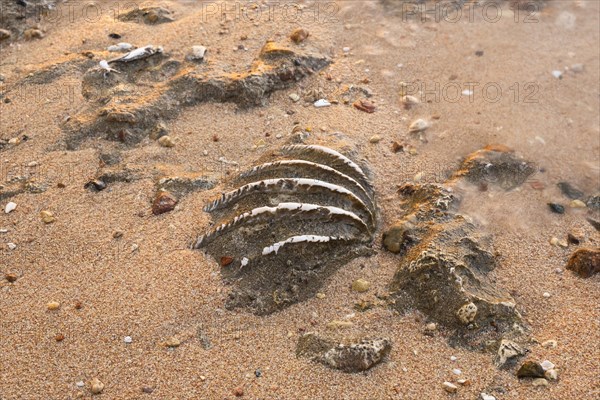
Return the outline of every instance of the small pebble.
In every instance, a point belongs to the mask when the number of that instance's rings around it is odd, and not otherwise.
[[[426,326],[426,330],[432,332],[437,330],[437,324],[432,322],[433,323],[428,323]]]
[[[151,387],[145,386],[142,388],[142,392],[148,394],[149,394],[153,393],[154,389]]]
[[[450,359],[452,361],[456,361],[457,359],[457,357],[455,356],[451,356]]]
[[[165,147],[170,148],[175,146],[175,143],[170,136],[166,135],[164,136],[163,136],[158,139],[158,143],[163,147]]]
[[[552,71],[552,75],[557,79],[562,79],[562,75],[563,75],[562,71],[557,70],[553,70],[555,71]]]
[[[83,388],[85,385],[86,384],[82,381],[77,381],[75,385],[79,388]]]
[[[537,378],[532,381],[532,386],[537,387],[544,387],[548,386],[548,381],[544,378]]]
[[[60,342],[64,340],[65,338],[66,337],[62,334],[58,334],[55,336],[55,340],[58,342]]]
[[[371,283],[370,282],[363,279],[356,279],[352,284],[352,290],[360,293],[368,291],[371,285]]]
[[[323,299],[327,296],[323,293],[317,293],[316,296],[316,298],[321,299]]]
[[[481,394],[480,392],[480,400],[497,400],[494,396],[486,394],[487,393],[482,392]]]
[[[576,64],[573,64],[571,67],[571,71],[575,72],[576,73],[580,73],[584,71],[584,65],[580,63]]]
[[[327,107],[331,105],[332,104],[328,101],[324,99],[318,99],[314,104],[314,106],[318,108]]]
[[[198,45],[196,46],[192,46],[191,52],[189,56],[188,57],[190,60],[199,61],[204,59],[207,49],[205,46]]]
[[[456,381],[462,386],[470,386],[471,384],[471,380],[467,379],[460,379]]]
[[[289,95],[289,98],[294,102],[298,102],[300,100],[300,96],[296,93],[293,93]]]
[[[9,283],[13,283],[18,279],[17,275],[9,273],[7,273],[6,275],[5,273],[5,278]]]
[[[92,394],[100,394],[104,390],[104,386],[106,386],[97,378],[93,378],[90,383],[91,387],[91,390]]]
[[[586,204],[582,201],[578,199],[571,201],[570,206],[572,208],[585,208],[587,207]]]
[[[12,202],[8,202],[6,205],[4,210],[7,215],[9,213],[16,209],[17,205],[16,203]]]
[[[429,128],[430,124],[426,121],[423,119],[418,119],[411,123],[409,127],[409,132],[412,133],[416,133],[424,131]]]
[[[445,391],[449,393],[456,393],[458,389],[459,388],[455,385],[447,381],[443,383],[442,386]]]
[[[171,337],[165,342],[165,346],[171,348],[176,348],[180,346],[181,344],[180,340],[175,337]]]
[[[549,360],[545,360],[540,364],[544,370],[545,371],[551,370],[555,368],[555,365],[551,362]]]
[[[349,48],[351,47],[343,47],[343,49],[342,49],[344,53],[349,53],[351,49]]]
[[[49,302],[47,305],[47,309],[51,311],[56,310],[60,308],[60,303],[58,302]]]
[[[557,203],[547,203],[548,206],[552,212],[559,214],[564,214],[565,210],[564,206],[561,205]]]
[[[131,344],[133,340],[132,339],[130,336],[125,336],[124,339],[124,343],[129,344]]]
[[[40,214],[40,216],[42,220],[45,224],[50,224],[54,222],[55,222],[56,219],[53,214],[49,211],[41,211]]]
[[[543,295],[543,297],[547,298],[551,297],[551,294],[547,292],[544,292]]]
[[[239,387],[238,387],[234,389],[233,394],[237,397],[242,397],[244,395],[244,391],[243,388]]]
[[[553,369],[551,369],[546,371],[545,370],[544,377],[549,381],[554,381],[558,380],[558,374],[557,370]]]
[[[542,343],[542,347],[547,348],[556,348],[557,346],[557,341],[555,340],[547,340]]]
[[[15,250],[17,247],[18,246],[14,243],[10,242],[6,244],[8,245],[6,246],[10,249],[8,250]]]
[[[369,141],[371,144],[375,144],[380,142],[382,138],[378,135],[373,135],[369,140]]]
[[[262,371],[259,369],[258,368],[255,372],[255,376],[258,378],[260,378],[262,375]]]
[[[115,231],[114,231],[112,235],[113,238],[118,239],[116,238],[121,238],[123,236],[123,232],[119,230]]]
[[[456,375],[461,375],[462,373],[463,372],[459,369],[453,369],[452,372]]]
[[[298,44],[302,42],[308,38],[309,37],[309,33],[306,29],[300,28],[298,28],[291,33],[290,38],[294,43]]]

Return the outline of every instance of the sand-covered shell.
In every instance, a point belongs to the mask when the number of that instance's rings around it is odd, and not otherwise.
[[[234,284],[228,305],[232,307],[248,306],[260,314],[271,312],[308,297],[312,297],[327,275],[354,257],[365,254],[372,240],[376,225],[376,206],[371,185],[363,168],[339,151],[316,144],[292,144],[264,157],[259,164],[233,178],[229,184],[232,188],[204,207],[213,217],[215,228],[197,239],[192,247],[205,250],[222,264],[222,276]]]

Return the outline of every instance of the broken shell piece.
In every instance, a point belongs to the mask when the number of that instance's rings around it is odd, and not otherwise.
[[[415,133],[422,132],[429,128],[430,126],[429,122],[423,119],[416,119],[409,127],[409,133]]]
[[[109,63],[116,62],[130,62],[150,57],[150,56],[164,52],[161,46],[156,47],[152,45],[148,45],[143,47],[142,47],[129,52],[121,57],[116,58],[108,61]]]
[[[107,48],[108,51],[113,52],[122,52],[131,50],[134,46],[133,45],[129,43],[122,42],[115,45],[112,45]]]

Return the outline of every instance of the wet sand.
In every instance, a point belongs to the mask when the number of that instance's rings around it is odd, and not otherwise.
[[[193,44],[209,47],[208,58],[228,72],[246,70],[267,39],[285,41],[293,28],[304,27],[312,34],[307,40],[335,61],[329,68],[288,90],[274,92],[266,106],[240,110],[233,104],[202,104],[184,108],[177,119],[167,122],[169,135],[178,141],[174,148],[162,148],[149,139],[122,151],[123,163],[144,167],[149,178],[114,185],[96,194],[82,188],[99,171],[98,153],[108,146],[106,139],[94,139],[72,152],[61,147],[61,120],[82,110],[81,71],[69,71],[52,82],[5,92],[12,102],[0,104],[0,131],[3,139],[27,134],[29,140],[2,150],[2,181],[36,168],[26,166],[37,161],[37,180],[50,186],[41,194],[21,194],[1,200],[17,202],[17,210],[0,216],[2,253],[1,272],[18,274],[16,283],[1,282],[0,399],[53,399],[92,398],[88,383],[95,376],[106,385],[100,399],[234,399],[233,390],[241,386],[245,398],[284,399],[475,399],[482,391],[503,399],[590,399],[599,395],[600,283],[598,276],[583,281],[567,271],[559,273],[575,246],[565,249],[549,245],[552,236],[563,238],[574,228],[585,231],[588,246],[598,246],[600,235],[586,222],[587,210],[568,209],[565,215],[550,214],[546,202],[563,200],[555,183],[568,180],[589,194],[600,189],[599,5],[591,1],[554,1],[534,15],[538,23],[527,23],[504,8],[498,22],[488,22],[481,15],[453,22],[417,19],[397,14],[376,1],[349,1],[298,22],[275,6],[271,21],[264,10],[261,22],[242,19],[225,21],[198,3],[160,2],[176,13],[174,22],[154,26],[116,21],[108,10],[124,3],[97,1],[101,16],[87,21],[80,15],[82,5],[73,4],[78,16],[40,24],[47,30],[44,39],[18,42],[1,50],[0,74],[4,75],[3,91],[42,66],[83,51],[100,50],[115,42],[107,34],[117,31],[127,43],[162,45],[171,56],[182,59]],[[383,306],[362,313],[354,311],[354,303],[387,289],[400,258],[381,249],[380,233],[375,242],[376,256],[354,260],[323,283],[324,299],[311,299],[265,318],[223,308],[228,288],[221,282],[218,263],[187,245],[208,229],[210,220],[202,208],[223,186],[187,195],[172,212],[155,217],[150,210],[154,189],[153,172],[160,168],[222,175],[221,157],[238,162],[240,170],[249,167],[265,151],[281,144],[276,135],[290,135],[295,121],[321,133],[343,132],[354,140],[371,167],[381,215],[381,232],[394,223],[399,213],[396,187],[422,173],[422,180],[439,182],[465,155],[490,143],[504,143],[544,169],[533,178],[546,186],[539,191],[526,184],[512,192],[466,190],[461,211],[477,219],[492,236],[501,264],[493,273],[499,284],[511,292],[534,337],[541,342],[552,338],[559,343],[554,350],[532,345],[528,359],[552,361],[560,371],[560,381],[540,389],[493,365],[491,354],[449,347],[443,330],[433,337],[423,335],[425,320],[417,312],[402,316]],[[295,357],[295,345],[301,331],[327,332],[326,323],[352,315],[353,326],[339,335],[387,336],[394,344],[388,360],[364,374],[345,374]],[[371,88],[377,111],[371,115],[344,104],[318,109],[287,97],[320,86],[326,95],[351,84]],[[407,111],[400,103],[400,82],[423,84],[430,91],[421,104]],[[408,125],[418,117],[433,121],[423,141],[408,133]],[[473,382],[453,396],[442,391],[441,383],[464,377]],[[374,285],[365,295],[352,292],[349,285],[357,278],[367,279]],[[418,150],[416,155],[391,152],[392,141],[406,142]],[[503,90],[496,103],[485,97],[481,88],[492,83]],[[464,91],[470,82],[477,83],[472,94],[455,101],[454,82]],[[46,226],[37,214],[49,209],[58,220]],[[177,349],[167,349],[161,344],[173,335],[182,341]],[[213,345],[206,350],[197,334],[199,328]],[[580,62],[585,68],[578,74],[564,69]],[[61,302],[60,310],[47,311],[47,302]],[[374,134],[383,137],[376,145],[368,141]],[[551,75],[554,70],[565,72],[560,80]],[[124,232],[120,239],[112,238],[115,230]],[[463,370],[458,378],[452,368]]]

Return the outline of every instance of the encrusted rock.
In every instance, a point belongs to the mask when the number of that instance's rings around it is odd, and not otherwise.
[[[167,191],[159,191],[156,196],[153,202],[152,207],[152,211],[154,215],[159,215],[173,210],[178,202],[177,198]]]
[[[526,354],[528,351],[517,343],[509,340],[504,339],[500,343],[497,354],[495,362],[498,367],[510,366],[515,363],[518,358]]]
[[[308,38],[309,34],[309,33],[306,29],[302,28],[298,28],[291,33],[290,38],[293,42],[297,43],[297,44],[302,42]]]
[[[496,145],[490,145],[467,156],[460,170],[456,172],[455,179],[464,177],[469,181],[473,183],[479,184],[483,183],[496,185],[505,190],[509,190],[521,185],[532,175],[537,171],[536,165],[526,161],[516,155],[513,150],[503,145],[494,144]]]
[[[489,349],[491,343],[500,343],[501,339],[518,338],[524,333],[521,317],[510,294],[496,286],[489,273],[496,267],[496,258],[491,246],[491,237],[479,232],[478,227],[469,217],[459,214],[460,198],[454,188],[463,179],[478,179],[485,175],[484,160],[496,160],[498,167],[493,174],[502,188],[513,187],[528,176],[530,164],[521,160],[517,160],[501,146],[492,146],[480,151],[469,157],[462,167],[445,185],[425,184],[404,184],[399,188],[401,216],[401,221],[384,234],[384,247],[403,256],[391,286],[395,299],[395,307],[401,311],[416,308],[425,314],[431,320],[450,329],[450,340],[471,348]],[[514,355],[507,353],[499,356],[498,364],[502,365]],[[508,171],[521,171],[523,166],[523,173],[512,174]],[[516,347],[512,351],[519,355],[521,351]]]
[[[307,357],[322,363],[328,367],[346,372],[353,373],[368,370],[383,360],[389,353],[391,349],[391,343],[389,339],[382,338],[374,339],[362,339],[355,342],[343,343],[336,343],[332,340],[322,338],[316,334],[311,332],[303,335],[299,338],[296,350],[297,357]]]
[[[574,272],[583,278],[588,278],[600,272],[600,248],[582,248],[577,250],[573,253],[568,261],[566,268]]]

